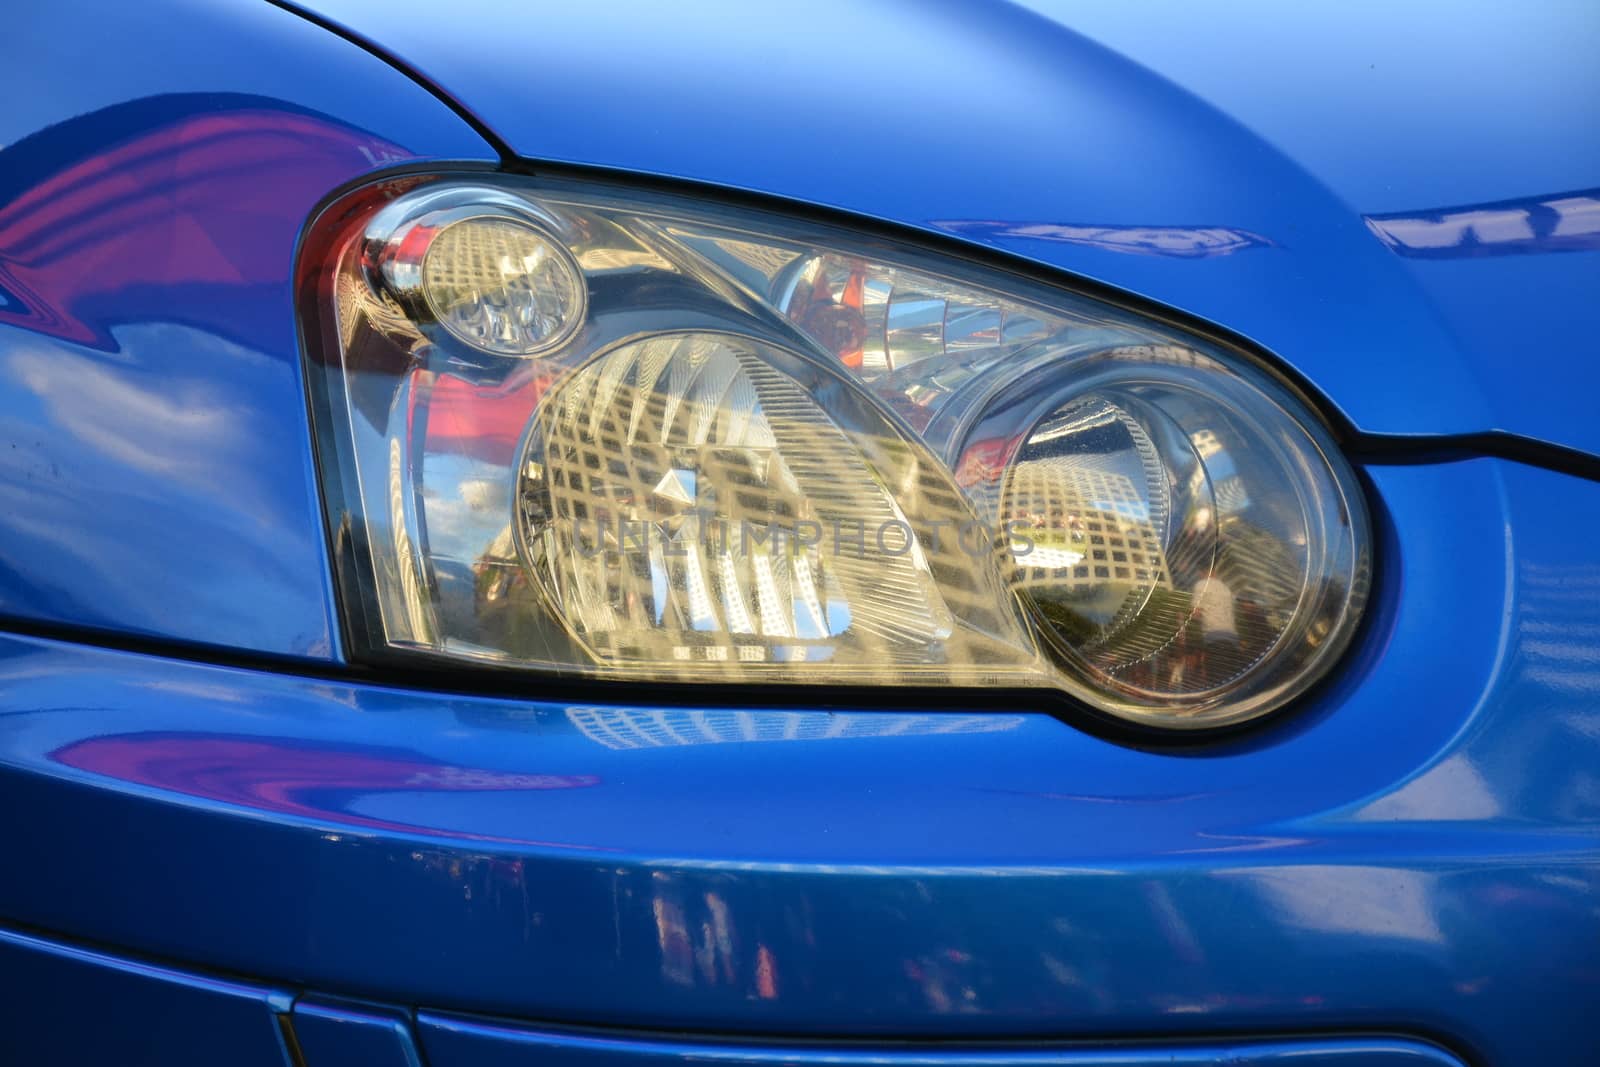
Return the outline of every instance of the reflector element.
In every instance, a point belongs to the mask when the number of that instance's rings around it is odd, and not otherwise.
[[[928,662],[932,644],[950,636],[953,622],[916,540],[880,547],[877,530],[911,527],[858,448],[799,384],[771,365],[757,342],[731,336],[688,334],[653,338],[617,348],[579,369],[543,406],[529,436],[520,493],[523,541],[530,568],[581,641],[601,660],[668,663],[705,660],[753,663],[832,660]],[[865,533],[843,552],[835,534],[843,529]]]

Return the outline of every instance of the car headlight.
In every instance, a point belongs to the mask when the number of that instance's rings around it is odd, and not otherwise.
[[[1067,290],[832,228],[680,198],[563,181],[479,177],[399,180],[344,197],[316,220],[301,263],[325,492],[338,534],[349,631],[361,654],[413,655],[632,681],[1054,687],[1119,718],[1175,728],[1236,724],[1281,706],[1313,684],[1348,643],[1365,600],[1371,538],[1360,490],[1318,419],[1292,390],[1246,355]]]

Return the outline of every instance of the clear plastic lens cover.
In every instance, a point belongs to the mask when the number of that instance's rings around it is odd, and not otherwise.
[[[1120,718],[1178,727],[1235,723],[1281,706],[1315,682],[1348,643],[1366,594],[1369,534],[1360,492],[1321,426],[1292,391],[1244,356],[1077,294],[917,251],[785,218],[585,184],[463,177],[372,186],[333,205],[317,222],[301,264],[321,452],[352,637],[368,654],[413,655],[637,681],[1055,687]]]

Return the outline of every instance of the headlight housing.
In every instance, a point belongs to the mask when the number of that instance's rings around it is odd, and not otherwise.
[[[359,654],[411,656],[642,682],[1052,686],[1120,719],[1177,729],[1235,724],[1284,705],[1319,678],[1347,645],[1365,602],[1371,538],[1360,490],[1322,425],[1295,392],[1246,355],[1075,293],[918,250],[780,216],[594,184],[492,177],[392,180],[340,199],[315,222],[302,259],[303,297],[324,487],[341,548],[350,634]]]

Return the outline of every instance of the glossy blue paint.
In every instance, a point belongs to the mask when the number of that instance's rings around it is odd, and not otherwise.
[[[195,975],[69,946],[14,931],[0,929],[0,1063],[45,1067],[112,1063],[124,1067],[291,1067],[276,1018],[290,1006],[288,994],[263,987]]]
[[[715,1032],[983,1038],[1170,1036],[1349,1029],[1438,1035],[1497,1064],[1580,1063],[1600,1052],[1591,1019],[1600,998],[1596,768],[1600,763],[1600,669],[1591,652],[1600,617],[1600,569],[1590,543],[1567,532],[1600,525],[1600,485],[1496,461],[1370,471],[1393,534],[1378,615],[1346,672],[1299,715],[1241,742],[1186,755],[1121,748],[1026,707],[977,714],[620,708],[427,693],[189,663],[34,639],[0,641],[0,806],[48,815],[16,821],[7,844],[29,877],[0,879],[0,915],[149,953],[391,1003],[570,1022]]]
[[[301,1060],[295,1067],[423,1067],[420,1055],[412,1034],[410,1021],[404,1013],[374,1005],[356,1005],[302,998],[295,1003],[292,1014],[293,1029]]]
[[[525,1031],[468,1019],[426,1014],[419,1018],[419,1031],[432,1067],[529,1067],[554,1063],[566,1067],[689,1067],[696,1064],[723,1067],[1330,1067],[1460,1067],[1461,1060],[1439,1048],[1410,1040],[1361,1038],[1211,1043],[1008,1049],[919,1049],[903,1047],[750,1046],[646,1039],[616,1039],[577,1034]]]
[[[822,204],[964,238],[1143,295],[1248,336],[1294,365],[1365,431],[1406,435],[1505,430],[1600,453],[1600,425],[1590,400],[1600,388],[1600,301],[1600,251],[1573,252],[1554,265],[1532,256],[1422,270],[1374,237],[1364,216],[1400,213],[1424,217],[1491,200],[1558,201],[1600,185],[1599,16],[1586,0],[1522,6],[1430,3],[1355,11],[1335,0],[1283,5],[1169,5],[971,0],[819,0],[783,14],[731,0],[677,6],[618,0],[522,9],[497,0],[303,0],[305,5],[382,45],[431,77],[525,157],[692,179]],[[1522,219],[1485,217],[1459,241],[1521,231]],[[1600,215],[1588,211],[1566,221],[1586,234],[1600,233]]]
[[[1600,18],[1588,0],[1547,0],[1525,11],[1491,0],[1416,0],[1394,7],[1309,0],[1287,12],[1272,0],[1232,0],[1222,12],[1175,0],[1145,0],[1136,8],[1110,0],[1021,0],[1021,5],[1072,27],[1230,115],[1315,175],[1345,203],[1363,214],[1405,211],[1419,206],[1486,202],[1592,185],[1600,163],[1600,143],[1591,134],[1600,120],[1600,74],[1588,59],[1600,44]]]
[[[0,929],[0,958],[17,991],[0,1002],[0,1053],[7,1063],[50,1064],[108,1063],[136,1067],[418,1067],[423,1063],[408,1014],[388,1007],[298,996],[253,986],[153,965]],[[415,1021],[432,1067],[490,1067],[554,1063],[564,1067],[671,1067],[690,1064],[767,1067],[1276,1067],[1461,1067],[1461,1061],[1436,1045],[1388,1036],[1217,1042],[967,1046],[754,1044],[527,1029],[496,1021],[424,1012]]]
[[[431,1063],[540,1057],[882,1061],[860,1046],[755,1055],[721,1041],[621,1043],[449,1014],[727,1034],[966,1040],[1172,1038],[1167,1055],[1365,1065],[1372,1042],[1232,1044],[1241,1033],[1378,1032],[1432,1036],[1489,1065],[1600,1062],[1600,660],[1599,486],[1497,461],[1370,470],[1388,533],[1372,622],[1346,669],[1297,715],[1240,741],[1184,754],[1123,748],[1025,706],[956,712],[625,707],[441,694],[162,658],[33,637],[0,636],[0,807],[8,818],[0,921],[261,980],[219,980],[0,931],[0,1061],[284,1063],[276,1019],[293,993],[308,1066],[415,1055],[404,1013],[419,1006]],[[1453,4],[1354,16],[1329,4],[1272,12],[1285,43],[1264,47],[1249,10],[1172,7],[1157,21],[1119,5],[820,0],[783,18],[737,3],[508,6],[500,1],[315,0],[314,6],[429,74],[525,157],[696,180],[855,211],[1070,270],[1213,321],[1280,354],[1368,432],[1427,435],[1500,428],[1597,452],[1600,145],[1592,6],[1541,5],[1510,19]],[[340,660],[296,347],[289,271],[296,236],[315,204],[340,184],[394,164],[497,158],[468,125],[392,66],[273,5],[169,0],[129,8],[72,0],[5,15],[0,70],[21,80],[0,111],[0,616],[288,657],[336,676]],[[1396,1038],[1382,1062],[1448,1063],[1441,1053]],[[1124,1053],[1084,1052],[1076,1062],[1129,1064]]]
[[[327,555],[314,482],[290,286],[293,251],[307,216],[332,189],[378,167],[435,158],[493,159],[485,144],[451,112],[388,65],[291,14],[263,4],[219,5],[175,0],[132,6],[68,1],[8,12],[0,38],[0,66],[11,89],[0,115],[0,455],[0,614],[323,660],[336,655]]]

